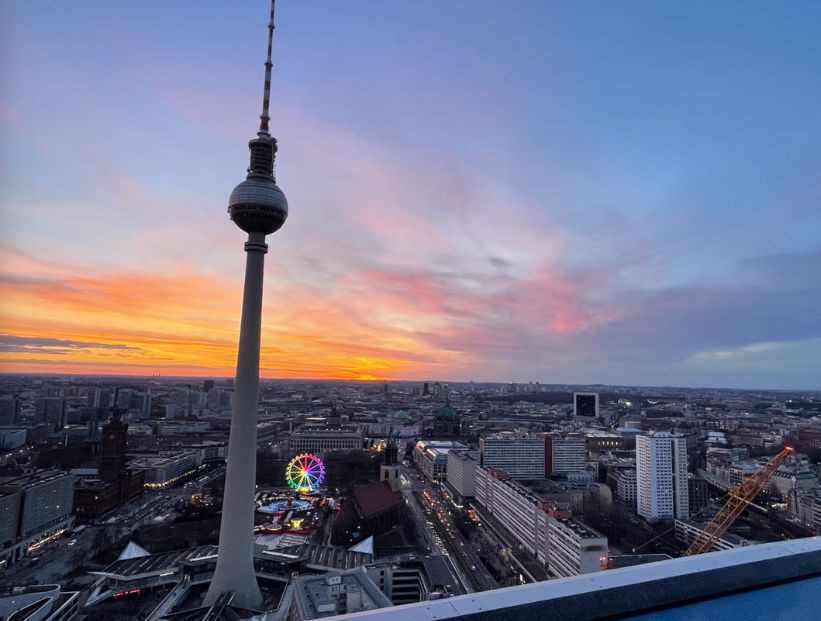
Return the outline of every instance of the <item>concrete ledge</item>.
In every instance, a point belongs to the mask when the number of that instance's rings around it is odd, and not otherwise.
[[[811,538],[759,545],[585,575],[392,608],[345,615],[345,619],[386,619],[390,621],[420,621],[459,618],[471,621],[527,621],[539,619],[586,621],[680,605],[707,598],[763,588],[769,585],[821,575],[821,538]],[[821,593],[807,593],[808,597],[814,596],[821,600]]]

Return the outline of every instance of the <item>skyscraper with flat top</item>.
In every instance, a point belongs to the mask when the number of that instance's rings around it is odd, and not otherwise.
[[[278,143],[269,133],[269,106],[275,0],[271,1],[262,113],[257,137],[249,141],[250,159],[247,177],[230,194],[228,210],[231,220],[249,236],[245,244],[246,266],[232,420],[229,442],[218,555],[215,573],[205,599],[206,606],[212,605],[225,593],[232,593],[232,605],[254,609],[260,606],[262,599],[253,564],[253,527],[256,457],[256,439],[259,392],[259,369],[264,258],[267,251],[266,236],[276,231],[283,225],[288,213],[287,199],[274,180],[274,162]]]
[[[639,435],[636,439],[637,483],[637,513],[650,521],[678,519],[687,519],[689,515],[689,500],[687,470],[687,454],[685,438],[679,434],[656,432],[649,435]]]

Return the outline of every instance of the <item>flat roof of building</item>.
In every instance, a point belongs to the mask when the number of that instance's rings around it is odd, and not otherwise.
[[[190,549],[178,550],[166,553],[154,554],[146,556],[115,561],[100,572],[90,572],[99,575],[105,575],[123,579],[134,578],[150,574],[173,570],[183,561],[195,562],[203,560],[215,560],[217,553],[217,546],[209,545]]]
[[[658,621],[681,621],[697,618],[742,618],[746,621],[770,621],[777,618],[814,618],[821,607],[821,539],[813,537],[746,547],[559,579],[439,600],[406,605],[386,610],[355,613],[344,619],[376,619],[390,621],[428,621],[468,617],[473,621],[534,621],[544,619],[546,610],[550,611],[551,618],[581,621],[614,617]],[[693,614],[709,608],[711,614]],[[746,614],[737,614],[742,603]]]
[[[284,555],[292,559],[303,559],[306,564],[318,567],[345,570],[360,567],[373,561],[373,555],[360,552],[356,552],[343,548],[313,543],[278,548],[261,553],[263,557],[267,556]]]
[[[605,536],[573,519],[563,518],[554,518],[563,525],[570,529],[582,538],[605,538]]]
[[[303,619],[311,619],[328,616],[329,610],[335,610],[337,606],[337,600],[328,593],[332,581],[337,580],[344,586],[344,592],[361,591],[367,599],[365,606],[370,609],[382,609],[392,607],[392,603],[375,585],[363,569],[347,572],[330,572],[326,574],[313,576],[301,576],[293,582],[294,594]]]
[[[29,487],[38,485],[72,475],[70,473],[62,471],[41,471],[25,475],[8,477],[0,477],[0,487],[8,486],[19,487]]]

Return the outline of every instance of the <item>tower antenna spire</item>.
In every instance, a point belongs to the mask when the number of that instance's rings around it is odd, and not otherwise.
[[[260,116],[260,133],[269,134],[269,112],[270,90],[272,67],[272,52],[273,36],[275,28],[274,20],[275,10],[275,0],[271,0],[271,4],[270,19],[268,27],[268,39],[267,58],[265,64],[265,73],[262,114]]]

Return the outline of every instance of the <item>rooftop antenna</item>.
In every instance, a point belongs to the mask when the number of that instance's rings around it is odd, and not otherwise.
[[[272,48],[274,29],[275,0],[271,0],[271,6],[270,19],[268,27],[268,37],[267,58],[265,62],[265,69],[264,90],[262,114],[260,116],[260,128],[259,133],[264,134],[269,134],[269,111],[270,89],[272,69]]]

